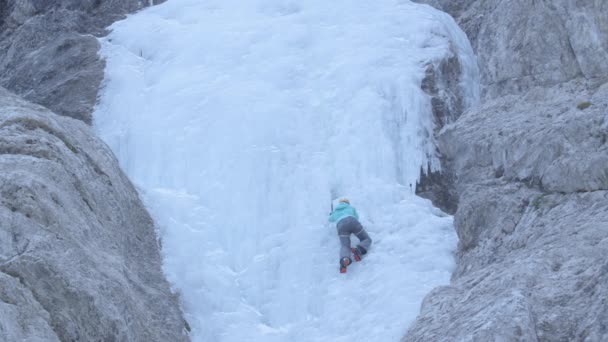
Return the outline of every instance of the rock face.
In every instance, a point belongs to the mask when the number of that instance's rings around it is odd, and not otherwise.
[[[42,107],[29,103],[0,87],[0,341],[184,341],[188,339],[176,296],[172,294],[162,273],[160,255],[153,224],[131,184],[121,171],[111,152],[84,123],[68,118],[63,118]],[[8,0],[0,2],[0,84],[34,102],[50,108],[60,115],[72,117],[90,123],[105,65],[98,55],[99,45],[95,37],[105,33],[105,27],[128,13],[160,1],[115,0],[61,0],[53,1]]]
[[[608,73],[608,2],[601,0],[577,0],[535,1],[519,0],[513,1],[491,0],[430,0],[421,2],[428,3],[453,15],[467,34],[479,59],[482,90],[482,98],[488,99],[508,94],[517,94],[536,86],[552,86],[579,77],[595,81],[595,85],[603,83]]]
[[[565,0],[546,2],[514,1],[437,0],[428,2],[452,14],[468,34],[478,54],[481,74],[482,105],[467,111],[437,134],[438,146],[443,156],[443,169],[455,182],[447,185],[458,197],[455,225],[459,238],[456,269],[450,286],[435,289],[424,301],[420,315],[405,337],[408,341],[608,341],[608,121],[608,74],[606,53],[608,49],[608,3],[603,1],[573,1]]]
[[[44,0],[3,0],[0,4],[0,85],[20,95],[30,101],[46,106],[58,114],[72,117],[90,123],[92,110],[96,100],[98,88],[103,77],[104,62],[98,57],[99,44],[95,36],[103,35],[107,26],[129,13],[148,5],[163,1],[117,0]]]
[[[509,96],[487,102],[480,108],[465,113],[454,125],[448,126],[440,136],[440,147],[452,160],[461,200],[454,220],[459,238],[458,263],[450,286],[436,289],[425,299],[420,316],[408,333],[406,340],[550,341],[571,340],[603,341],[608,339],[608,249],[608,97],[608,84],[596,91],[587,93],[581,85],[568,83],[549,89],[536,89],[523,97]],[[593,104],[582,111],[576,107],[584,98]]]
[[[0,88],[0,341],[186,341],[185,325],[177,302],[161,272],[161,261],[153,223],[143,206],[135,190],[121,170],[109,149],[94,136],[90,128],[80,121],[55,115],[43,107],[31,104]]]

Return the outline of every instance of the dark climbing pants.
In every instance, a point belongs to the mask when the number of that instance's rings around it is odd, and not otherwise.
[[[364,229],[358,220],[353,217],[346,217],[338,222],[337,229],[341,245],[340,254],[340,260],[347,258],[351,259],[351,242],[350,235],[353,234],[359,239],[359,244],[365,251],[365,252],[369,251],[372,241],[368,234]]]

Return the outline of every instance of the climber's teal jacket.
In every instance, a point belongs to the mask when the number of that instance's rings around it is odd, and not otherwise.
[[[353,217],[357,219],[358,221],[359,217],[355,208],[346,203],[339,203],[335,208],[329,217],[329,221],[338,223],[341,220],[347,217]]]

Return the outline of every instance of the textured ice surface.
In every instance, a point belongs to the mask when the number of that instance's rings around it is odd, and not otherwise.
[[[231,1],[172,0],[112,25],[113,33],[103,41],[102,54],[107,58],[106,83],[94,120],[96,129],[117,155],[123,167],[140,189],[161,231],[165,273],[182,296],[195,341],[398,341],[417,314],[422,297],[433,287],[448,282],[453,263],[451,252],[457,245],[451,219],[411,192],[421,166],[433,152],[430,100],[420,89],[425,64],[456,51],[465,65],[474,61],[466,38],[450,17],[429,7],[404,1],[386,0],[364,2],[313,0],[304,2],[271,0]],[[331,198],[348,195],[375,243],[367,259],[351,267],[346,275],[338,274],[338,241],[335,228],[326,224]]]

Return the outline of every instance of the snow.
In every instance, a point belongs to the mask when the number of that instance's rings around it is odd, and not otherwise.
[[[102,40],[102,54],[107,58],[106,79],[94,120],[95,129],[114,151],[125,171],[138,187],[159,228],[166,275],[176,290],[180,292],[194,341],[398,341],[417,314],[424,295],[435,287],[449,282],[456,240],[451,218],[411,192],[422,164],[435,163],[430,100],[420,89],[425,64],[450,55],[450,47],[459,54],[466,76],[462,85],[470,95],[468,101],[475,101],[475,60],[466,37],[449,16],[430,7],[401,0],[352,1],[226,0],[171,0],[112,25],[112,33]],[[332,199],[347,195],[361,216],[361,221],[374,241],[368,258],[350,267],[347,274],[338,273],[338,240],[335,227],[326,223]]]

